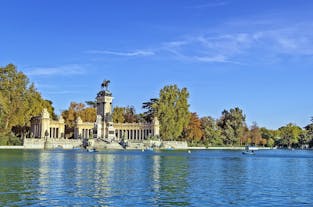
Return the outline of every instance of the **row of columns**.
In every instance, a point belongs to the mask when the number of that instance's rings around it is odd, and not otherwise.
[[[149,129],[143,129],[125,130],[118,130],[117,128],[116,133],[116,137],[119,139],[126,138],[124,139],[133,140],[140,140],[147,139],[149,135],[153,135],[153,130]]]
[[[50,126],[50,130],[49,137],[52,138],[59,138],[60,137],[59,134],[59,128],[51,127]]]
[[[40,138],[41,137],[40,132],[41,134],[41,128],[39,124],[34,124],[33,127],[32,131],[33,130],[32,132],[34,137],[36,138]]]
[[[91,129],[82,129],[81,134],[81,138],[85,138],[89,139],[92,134],[93,134],[93,130]]]

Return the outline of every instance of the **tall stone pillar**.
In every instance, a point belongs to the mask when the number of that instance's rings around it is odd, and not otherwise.
[[[74,131],[74,138],[77,139],[82,138],[82,131],[81,127],[82,121],[80,117],[79,116],[76,120],[76,125]]]
[[[49,137],[50,120],[50,116],[49,113],[46,108],[44,108],[41,114],[41,132],[40,137],[42,138]]]
[[[95,127],[97,131],[97,138],[101,138],[102,136],[102,116],[101,115],[97,115],[95,126]]]
[[[153,134],[151,135],[155,136],[159,136],[160,135],[159,131],[160,125],[159,121],[157,117],[154,117],[153,122]]]
[[[62,116],[60,116],[58,121],[59,123],[59,130],[58,134],[59,132],[58,137],[60,138],[64,138],[65,136],[65,127],[64,120]]]
[[[110,141],[114,140],[115,136],[115,129],[113,125],[113,122],[108,122],[107,125],[107,131],[106,129],[107,133],[107,137],[109,141]]]

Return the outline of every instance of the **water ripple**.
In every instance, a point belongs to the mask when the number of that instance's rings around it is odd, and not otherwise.
[[[89,153],[81,151],[52,151],[31,150],[27,151],[19,150],[0,150],[0,206],[312,206],[313,162],[313,151],[289,151],[285,150],[265,151],[259,151],[256,156],[244,156],[238,151],[217,150],[207,151],[193,151],[190,155],[185,151],[168,151],[152,152],[130,151],[105,151],[97,153]]]

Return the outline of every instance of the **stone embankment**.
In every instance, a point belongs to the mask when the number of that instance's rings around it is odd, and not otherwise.
[[[52,149],[56,148],[71,149],[78,147],[81,147],[82,143],[82,141],[81,140],[73,139],[50,139],[52,138],[44,139],[36,139],[26,138],[28,139],[24,139],[24,149]]]
[[[140,141],[136,142],[132,141],[128,141],[126,149],[133,150],[140,149],[153,148],[165,149],[188,150],[244,150],[246,147],[188,147],[187,142],[183,141],[172,141],[150,140]],[[28,138],[24,140],[24,146],[0,146],[0,149],[53,149],[58,148],[69,149],[78,148],[83,146],[83,141],[79,139],[50,139],[52,138],[44,139],[34,139]],[[88,141],[89,148],[104,149],[112,149],[116,150],[125,149],[117,142],[106,142],[102,140],[94,139]],[[273,149],[268,147],[259,147],[260,150]]]

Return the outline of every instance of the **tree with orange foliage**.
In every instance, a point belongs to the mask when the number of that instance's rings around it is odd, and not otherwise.
[[[94,122],[96,119],[96,109],[92,107],[85,107],[85,104],[81,103],[71,102],[69,109],[63,111],[62,114],[63,119],[64,117],[65,123],[68,127],[73,127],[75,124],[76,119],[79,117],[85,122]]]
[[[198,116],[197,113],[191,113],[190,116],[189,124],[187,126],[184,131],[184,136],[188,141],[195,142],[199,142],[201,139],[203,135],[203,133],[201,129],[201,121]]]

